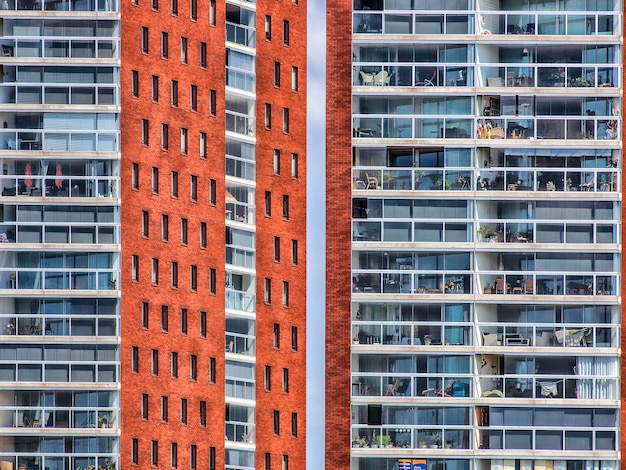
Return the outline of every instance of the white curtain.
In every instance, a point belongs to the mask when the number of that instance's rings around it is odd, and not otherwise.
[[[576,374],[585,378],[578,379],[577,390],[579,399],[617,399],[617,387],[616,378],[618,374],[617,367],[617,359],[609,357],[579,357],[577,361]]]

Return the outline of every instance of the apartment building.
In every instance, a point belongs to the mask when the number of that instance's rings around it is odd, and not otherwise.
[[[328,267],[327,292],[326,468],[417,470],[576,470],[620,468],[621,221],[623,6],[620,2],[562,1],[364,0],[328,2],[327,202],[327,245]]]
[[[305,213],[305,35],[293,35],[292,27],[305,32],[306,5],[296,1],[267,3],[136,0],[6,1],[0,7],[2,57],[0,156],[2,163],[0,294],[0,468],[26,470],[106,470],[163,466],[170,468],[281,469],[304,462],[305,436]]]

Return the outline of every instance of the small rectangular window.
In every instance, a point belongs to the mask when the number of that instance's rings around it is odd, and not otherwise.
[[[195,381],[197,380],[197,356],[195,355],[190,355],[190,380]]]
[[[154,349],[151,352],[151,373],[156,376],[158,376],[158,370],[159,372],[158,363],[158,350]]]
[[[265,17],[264,30],[265,28],[265,39],[269,41],[271,41],[271,16],[267,15]]]
[[[209,449],[209,470],[216,470],[216,447],[211,446]],[[214,4],[214,0],[210,1]]]
[[[290,219],[289,218],[289,195],[283,195],[283,205],[282,203],[283,209],[283,218],[286,220]]]
[[[275,436],[280,434],[280,411],[278,410],[274,410],[273,413],[273,428]]]
[[[142,328],[147,329],[149,328],[149,303],[147,302],[142,302],[141,307],[141,318]]]
[[[269,278],[265,278],[264,283],[264,302],[268,304],[271,303],[271,279]]]
[[[142,119],[141,132],[141,139],[142,145],[146,145],[145,146],[149,145],[149,121],[146,119]]]
[[[206,158],[206,144],[207,136],[205,132],[200,132],[199,147],[199,154],[200,158]]]
[[[216,180],[214,179],[210,179],[209,184],[209,202],[212,206],[216,204],[217,191],[216,186]]]
[[[187,245],[188,241],[188,219],[184,218],[181,218],[180,231],[180,235],[181,237],[180,241],[182,245]]]
[[[166,305],[162,305],[161,310],[161,329],[163,332],[167,332],[169,328],[169,307]]]
[[[274,347],[279,349],[280,347],[280,324],[278,323],[274,323],[273,328],[273,345]]]
[[[135,70],[132,70],[131,75],[131,93],[133,97],[139,97],[139,72]]]
[[[170,465],[175,468],[177,467],[178,459],[178,448],[177,443],[171,443],[170,450]]]
[[[180,326],[181,334],[186,335],[187,335],[188,331],[188,310],[185,308],[181,308],[180,315]]]
[[[162,58],[167,59],[169,54],[169,36],[167,32],[162,32],[161,35],[161,54]]]
[[[274,149],[273,160],[273,170],[274,174],[280,174],[280,150],[276,149]]]
[[[171,352],[170,357],[170,374],[172,378],[177,378],[178,376],[178,353],[176,352]]]
[[[148,394],[143,393],[141,396],[141,418],[145,420],[147,420],[149,416],[149,403]]]
[[[264,196],[264,212],[267,217],[271,216],[271,192],[269,191],[265,191]]]
[[[162,123],[161,136],[161,143],[162,149],[167,150],[169,146],[169,125],[164,123]]]
[[[292,351],[297,351],[298,349],[298,329],[296,326],[292,326],[291,331],[291,343]]]
[[[151,3],[152,9],[157,10],[158,10],[158,0],[151,0]]]
[[[139,369],[139,351],[138,347],[132,345],[131,350],[131,370],[133,373],[137,373]]]
[[[190,109],[193,111],[197,111],[197,86],[195,85],[190,85]]]
[[[197,467],[197,448],[195,444],[191,444],[190,446],[189,455],[190,469],[196,469]]]
[[[169,216],[165,214],[163,214],[161,218],[161,237],[163,241],[167,241],[169,237]]]
[[[141,52],[147,54],[149,51],[149,31],[147,27],[142,27],[141,30]]]
[[[152,101],[156,103],[157,102],[159,101],[159,77],[154,75],[152,77],[152,82],[151,93]]]
[[[205,425],[206,427],[206,415],[207,405],[206,401],[200,401],[199,408],[199,417],[200,425],[204,427]]]
[[[274,245],[273,243],[274,249],[274,259],[275,263],[280,261],[280,237],[274,236]]]
[[[274,63],[274,86],[276,87],[280,87],[280,62],[276,61]]]
[[[197,21],[197,0],[190,0],[190,18],[195,21],[196,19]]]
[[[206,222],[200,222],[200,247],[202,248],[206,248],[207,246],[207,226]]]
[[[178,286],[178,262],[172,260],[171,265],[171,287],[173,288],[177,288]]]
[[[264,388],[267,392],[271,390],[271,366],[269,365],[265,365],[264,370]]]
[[[171,83],[171,104],[174,108],[178,106],[178,81],[176,80],[172,80]]]
[[[289,372],[288,368],[283,368],[282,371],[282,389],[283,393],[288,393],[289,391]]]
[[[209,109],[210,115],[215,116],[216,114],[216,90],[210,90],[210,105]]]
[[[180,404],[180,422],[184,424],[187,424],[187,399],[183,398],[182,397]]]
[[[136,438],[132,438],[131,441],[131,463],[136,464],[138,464],[138,439]]]
[[[204,42],[200,42],[199,51],[199,61],[200,65],[202,68],[206,68],[207,64],[207,44]]]
[[[289,108],[283,108],[283,132],[288,133],[289,133],[290,126],[289,119]]]
[[[297,426],[297,413],[293,412],[292,411],[291,418],[291,433],[293,437],[297,437],[298,433]]]
[[[197,189],[198,191],[197,182],[197,176],[195,175],[190,175],[190,200],[196,202],[197,200]]]
[[[181,37],[180,46],[180,57],[181,63],[185,64],[188,62],[187,49],[188,41],[186,37]]]
[[[285,45],[289,45],[290,40],[289,21],[287,20],[283,20],[283,44]]]
[[[296,240],[292,240],[292,248],[291,252],[292,264],[297,266],[298,262],[298,241]]]
[[[151,465],[156,466],[158,466],[159,461],[158,452],[158,441],[152,439],[151,444]]]
[[[197,266],[195,265],[191,265],[190,268],[190,290],[193,291],[197,291]]]
[[[270,129],[271,129],[271,104],[267,103],[265,103],[265,109],[264,122],[265,128]]]
[[[139,164],[137,163],[132,163],[131,176],[131,185],[132,189],[138,189],[139,187]]]
[[[181,154],[187,154],[188,150],[187,138],[188,136],[188,129],[184,128],[181,128],[180,137],[180,150]]]
[[[288,470],[288,455],[284,454],[283,453],[282,460],[282,469],[280,470]]]
[[[271,455],[269,452],[265,452],[267,453],[264,453],[264,470],[271,470]]]
[[[207,313],[204,311],[200,311],[199,320],[200,326],[199,324],[200,333],[200,337],[205,338],[206,338],[207,332]]]
[[[141,231],[142,235],[145,239],[149,237],[149,212],[147,211],[142,211],[141,226]]]
[[[209,273],[209,285],[210,293],[214,295],[216,294],[216,269],[214,268],[210,268]]]
[[[151,267],[151,281],[153,285],[157,285],[158,283],[159,276],[158,275],[158,268],[159,266],[158,259],[153,258],[152,260]]]
[[[168,397],[166,396],[162,396],[161,399],[161,420],[164,422],[168,422],[169,416],[169,410]]]
[[[291,87],[292,91],[297,91],[298,89],[298,67],[292,66],[291,83]]]
[[[286,307],[289,306],[289,282],[283,280],[282,285],[282,305]]]
[[[152,167],[151,180],[151,184],[152,192],[156,194],[160,193],[159,192],[159,169],[156,167]]]
[[[171,0],[171,14],[176,16],[177,14],[178,16],[178,0]]]
[[[178,197],[178,172],[176,171],[172,171],[171,174],[171,195],[174,199]]]
[[[211,383],[215,383],[216,381],[216,358],[212,357],[211,357],[209,361],[209,382]]]
[[[132,255],[131,262],[131,278],[134,282],[139,280],[139,259],[138,255]]]
[[[209,23],[212,27],[216,25],[216,4],[215,0],[210,0],[209,5]]]
[[[298,156],[296,153],[292,153],[291,158],[291,174],[292,178],[297,178],[298,176]]]

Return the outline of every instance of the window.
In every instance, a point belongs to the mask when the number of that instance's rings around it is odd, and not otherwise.
[[[289,219],[289,196],[287,195],[283,195],[283,199],[282,203],[283,209],[283,218],[287,220]]]
[[[209,285],[210,293],[214,295],[216,294],[216,269],[214,268],[210,268],[209,273]]]
[[[193,111],[197,111],[197,86],[195,85],[190,85],[190,109]]]
[[[209,449],[209,470],[216,470],[216,448],[212,446]],[[210,1],[214,4],[214,0]]]
[[[267,278],[265,278],[264,285],[265,288],[264,293],[264,302],[269,304],[270,302],[271,304],[271,279]]]
[[[162,125],[161,134],[161,145],[164,150],[167,150],[169,146],[169,128],[168,124],[163,123]]]
[[[155,466],[159,465],[158,464],[158,441],[152,439],[151,444],[151,464]]]
[[[206,412],[207,406],[206,401],[200,401],[199,406],[199,417],[200,425],[204,427],[205,425],[206,427]]]
[[[169,54],[169,40],[168,42],[169,37],[167,32],[162,32],[161,35],[161,57],[165,59],[167,59]]]
[[[207,64],[207,44],[204,42],[200,42],[199,51],[199,61],[200,65],[202,68],[206,68]]]
[[[190,456],[190,468],[192,469],[196,469],[197,467],[197,448],[195,444],[191,444],[189,452]]]
[[[131,441],[131,463],[136,464],[138,464],[138,439],[136,438],[132,438]]]
[[[267,452],[264,455],[264,470],[271,470],[271,454]]]
[[[161,310],[161,330],[166,333],[169,329],[169,307],[166,305],[162,305]]]
[[[271,390],[271,366],[267,365],[264,368],[264,388],[267,392]]]
[[[159,190],[159,169],[156,167],[152,167],[152,172],[151,176],[152,176],[151,182],[152,192],[156,194],[158,194]]]
[[[177,378],[178,376],[178,353],[176,352],[171,352],[170,357],[170,374],[172,378]]]
[[[274,174],[280,174],[280,150],[276,149],[274,149],[273,160],[273,170]]]
[[[279,410],[274,410],[273,413],[273,428],[275,436],[280,434],[280,414]]]
[[[158,10],[158,0],[151,0],[152,9],[157,10]]]
[[[271,104],[267,103],[265,103],[265,109],[264,122],[265,128],[270,129],[271,129]]]
[[[291,433],[293,437],[297,437],[298,432],[297,429],[297,413],[293,412],[292,411],[291,418]]]
[[[190,18],[195,21],[196,19],[197,21],[197,0],[190,0]]]
[[[288,368],[283,368],[282,371],[282,389],[283,393],[288,393],[289,391],[289,372]]]
[[[215,116],[216,114],[216,90],[210,90],[210,103],[209,109],[210,115]]]
[[[297,91],[298,89],[298,67],[292,66],[291,81],[291,87],[292,91]]]
[[[292,351],[297,351],[298,349],[298,329],[296,326],[292,326],[291,331],[291,343]]]
[[[172,80],[171,83],[171,104],[174,108],[178,106],[178,81],[176,80]]]
[[[142,235],[145,239],[149,237],[149,215],[148,211],[142,211],[141,224],[141,231]]]
[[[177,443],[171,443],[170,454],[170,465],[175,468],[177,467],[177,462],[178,452]]]
[[[171,14],[176,16],[177,14],[178,16],[178,0],[171,0]]]
[[[181,334],[186,335],[188,332],[188,310],[185,308],[181,308],[180,317],[180,324]]]
[[[131,350],[131,370],[133,373],[137,373],[139,368],[139,352],[138,347],[132,345]]]
[[[148,39],[149,37],[148,32],[148,28],[146,27],[142,27],[141,30],[141,52],[147,54],[149,51],[149,46]]]
[[[151,352],[151,373],[156,376],[158,375],[158,350],[154,349]]]
[[[148,329],[149,325],[149,303],[147,302],[142,302],[141,309],[141,318],[142,328]]]
[[[164,214],[163,214],[161,218],[161,236],[163,241],[167,241],[169,236],[169,219],[168,215]]]
[[[273,328],[273,346],[276,348],[280,348],[280,327],[279,323],[274,323]]]
[[[276,87],[280,87],[280,62],[276,61],[274,63],[274,86]]]
[[[186,398],[182,398],[180,402],[180,422],[184,424],[187,424],[187,400]]]
[[[187,47],[188,41],[186,37],[181,37],[180,48],[180,57],[181,63],[187,64],[188,60],[187,51]]]
[[[287,281],[283,281],[282,284],[282,305],[286,307],[289,306],[289,284]]]
[[[138,255],[132,255],[131,262],[131,279],[134,281],[138,281],[139,275],[139,259]]]
[[[216,381],[216,358],[212,357],[211,357],[209,361],[209,382],[211,383],[215,383]]]
[[[265,17],[265,24],[264,28],[265,32],[265,39],[269,41],[271,41],[271,16],[267,15]]]
[[[283,44],[285,45],[289,45],[289,39],[290,34],[289,29],[289,21],[287,20],[283,20]]]
[[[181,240],[180,240],[182,245],[187,245],[188,239],[188,219],[184,218],[181,218],[180,232]]]
[[[166,396],[162,396],[161,399],[161,420],[164,422],[168,422],[169,416],[169,410],[168,397]]]
[[[159,77],[154,75],[152,77],[152,84],[151,91],[152,101],[156,103],[157,102],[159,101]]]
[[[280,260],[280,237],[274,236],[274,261],[279,262]]]
[[[190,380],[195,381],[197,380],[197,356],[195,355],[190,355]]]
[[[283,132],[288,133],[289,131],[289,108],[283,108]]]
[[[171,287],[173,288],[177,288],[178,286],[178,262],[172,260],[171,265]]]
[[[291,252],[292,264],[297,266],[298,262],[298,241],[296,240],[292,240],[291,247]]]
[[[146,145],[145,146],[149,145],[149,121],[146,119],[142,119],[141,134],[141,139],[142,145]]]
[[[206,222],[200,222],[200,229],[199,233],[200,239],[200,247],[202,248],[206,248],[207,246],[207,226]]]
[[[135,70],[132,70],[131,75],[131,93],[133,97],[138,97],[139,95],[139,72]]]
[[[283,453],[282,460],[282,470],[288,470],[288,455],[284,454]]]
[[[195,175],[191,175],[190,178],[190,200],[196,202],[197,200],[197,188],[198,190],[197,183],[197,176]]]
[[[181,128],[180,135],[180,150],[181,154],[187,154],[188,150],[187,138],[188,136],[188,129],[184,128]]]
[[[190,290],[195,291],[197,291],[197,266],[195,265],[191,265],[190,268]]]
[[[200,333],[200,337],[205,338],[206,338],[207,332],[207,315],[205,311],[200,311],[199,319]]]
[[[178,172],[176,171],[172,171],[171,174],[171,195],[174,199],[178,197]]]
[[[158,283],[158,259],[153,258],[152,260],[151,267],[151,280],[152,284],[157,285]]]
[[[148,399],[148,394],[142,394],[141,397],[141,418],[147,420],[149,415],[149,411],[148,410],[149,406]]]
[[[200,131],[199,155],[202,158],[206,158],[206,143],[207,137],[206,133]]]
[[[291,158],[291,174],[292,178],[297,178],[298,176],[298,155],[294,153],[292,153]]]
[[[265,191],[264,196],[264,212],[267,217],[271,216],[271,192],[269,191]]]
[[[216,25],[216,4],[215,0],[210,0],[209,5],[209,23],[212,27]]]
[[[210,179],[209,184],[209,201],[211,205],[215,205],[216,203],[216,196],[217,192],[216,187],[216,180],[214,179]]]
[[[139,187],[139,164],[137,163],[132,163],[131,174],[131,185],[132,189],[138,189]]]

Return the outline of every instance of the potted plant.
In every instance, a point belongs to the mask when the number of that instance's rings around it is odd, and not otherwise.
[[[432,341],[432,339],[430,335],[425,335],[424,338],[424,344],[428,346],[429,345],[431,345]]]
[[[441,178],[438,178],[435,183],[435,187],[438,189],[450,190],[451,188],[451,183],[448,181]]]
[[[388,448],[392,447],[392,441],[389,435],[383,435],[379,437],[379,444],[381,448]]]
[[[484,294],[492,294],[493,292],[493,288],[491,284],[492,283],[488,283],[486,287],[484,289]]]
[[[440,447],[441,443],[441,434],[437,431],[433,431],[430,436],[431,442],[431,448],[436,448]]]
[[[451,280],[445,284],[445,286],[446,292],[451,293],[453,293],[455,290],[455,281]]]
[[[486,225],[482,225],[477,229],[477,233],[481,236],[482,241],[486,241],[492,237],[494,237],[498,234],[494,226],[487,224]]]
[[[353,344],[360,344],[360,340],[358,336],[354,336],[356,337],[353,337]]]
[[[553,181],[548,181],[546,184],[546,190],[549,191],[556,191],[556,186]]]
[[[101,428],[112,428],[112,421],[111,413],[109,412],[105,412],[103,413],[99,413],[98,420],[98,424],[99,424]]]

